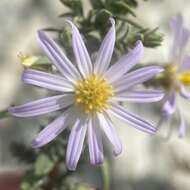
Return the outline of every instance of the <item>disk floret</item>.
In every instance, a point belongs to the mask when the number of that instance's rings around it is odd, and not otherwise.
[[[113,95],[112,85],[108,84],[106,80],[99,77],[93,74],[94,75],[91,75],[85,79],[77,83],[75,93],[75,100],[78,105],[82,106],[82,107],[86,113],[95,112],[101,112],[109,107],[108,99],[112,97]]]

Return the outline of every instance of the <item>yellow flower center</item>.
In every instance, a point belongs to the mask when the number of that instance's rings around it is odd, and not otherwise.
[[[176,89],[176,92],[179,92],[180,88],[179,84],[182,83],[184,85],[189,85],[190,87],[190,70],[189,70],[182,72],[178,72],[178,70],[179,66],[176,64],[168,64],[163,68],[165,68],[164,72],[162,72],[156,76],[154,80],[150,81],[151,83],[149,84],[153,84],[155,86],[161,86],[165,88],[165,90],[169,91],[174,88]]]
[[[165,67],[165,71],[157,75],[156,78],[155,78],[158,84],[159,85],[163,86],[166,90],[170,90],[173,86],[175,84],[176,78],[176,74],[178,67],[177,65],[171,64],[167,64]]]
[[[113,96],[113,93],[112,86],[108,84],[105,80],[100,78],[93,74],[94,75],[91,75],[84,80],[78,82],[76,86],[75,95],[75,102],[83,108],[86,113],[101,112],[109,107],[108,99]]]
[[[190,71],[186,71],[181,73],[178,75],[178,80],[180,80],[182,84],[183,83],[185,85],[190,85]]]

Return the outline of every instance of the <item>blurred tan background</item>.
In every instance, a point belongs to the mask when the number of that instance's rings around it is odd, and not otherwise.
[[[190,190],[190,135],[189,130],[185,139],[179,139],[176,130],[169,140],[163,140],[161,135],[155,137],[151,137],[136,130],[131,127],[117,121],[118,124],[117,129],[120,137],[123,143],[123,152],[118,158],[113,158],[110,169],[111,170],[112,184],[113,189],[122,190],[143,190],[155,190],[159,189],[174,190]],[[49,26],[56,26],[63,25],[63,21],[58,19],[57,16],[64,11],[64,8],[58,0],[12,0],[11,2],[6,0],[0,0],[0,56],[1,60],[0,65],[0,110],[4,110],[10,105],[14,103],[23,103],[29,100],[44,96],[46,92],[38,88],[31,88],[31,86],[23,85],[20,79],[22,68],[17,57],[17,53],[21,52],[25,54],[40,53],[39,47],[36,40],[36,31],[41,28]],[[142,22],[146,25],[152,27],[160,26],[160,29],[165,35],[163,46],[155,49],[146,49],[143,62],[163,62],[167,61],[170,33],[168,25],[168,20],[180,11],[183,15],[186,27],[190,28],[190,0],[150,0],[146,2],[139,0],[139,6],[136,12]],[[10,143],[14,141],[30,143],[37,131],[39,123],[39,117],[35,120],[29,119],[5,119],[0,122],[0,172],[6,171],[19,170],[24,166],[20,164],[10,155],[9,148]],[[154,104],[137,106],[129,104],[125,106],[150,120],[156,124],[160,118],[152,111]],[[188,124],[190,103],[179,100]],[[178,123],[176,121],[173,127],[177,127]],[[190,53],[190,45],[189,47],[189,55]],[[94,168],[90,167],[91,171]]]

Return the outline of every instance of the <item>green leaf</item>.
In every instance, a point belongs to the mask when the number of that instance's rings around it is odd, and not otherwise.
[[[157,32],[158,28],[154,28],[156,29],[149,30],[144,33],[144,45],[148,47],[155,47],[161,45],[162,39],[163,41],[163,36],[159,33]]]
[[[73,13],[71,12],[67,12],[59,15],[60,19],[62,17],[72,17],[73,15]]]
[[[74,15],[83,15],[83,9],[81,0],[60,0],[63,4],[72,10],[73,10]]]
[[[125,16],[126,17],[117,15],[116,16],[117,19],[125,22],[140,30],[143,30],[144,32],[144,29],[140,24],[129,18]],[[145,31],[147,31],[146,29]]]
[[[21,187],[21,190],[31,190],[31,185],[27,182],[22,182],[21,185],[20,189]]]
[[[0,114],[0,119],[2,119],[10,116],[9,112],[7,111],[9,110],[3,110],[5,111],[1,111]]]
[[[71,36],[72,38],[70,27],[65,27],[62,31],[58,33],[58,37],[60,44],[65,48],[63,49],[67,49],[67,50],[71,48],[71,41],[72,43],[71,39],[72,41]]]
[[[109,19],[112,15],[113,14],[109,11],[105,9],[100,10],[99,12],[97,12],[95,20],[95,24],[97,28],[99,28],[103,27],[104,28],[105,27],[105,23],[107,23]]]
[[[53,161],[49,159],[47,155],[43,154],[40,154],[37,159],[34,165],[34,167],[35,175],[40,176],[46,175],[53,169],[54,165]]]
[[[124,0],[124,2],[125,2],[130,6],[137,7],[138,5],[137,1],[135,0]]]
[[[105,7],[104,2],[101,0],[90,0],[91,4],[92,4],[93,8],[98,9],[106,8]]]
[[[129,5],[127,3],[120,1],[114,1],[116,2],[112,2],[110,6],[111,10],[113,13],[118,15],[122,14],[126,14],[128,13],[135,17],[136,17],[136,15]]]

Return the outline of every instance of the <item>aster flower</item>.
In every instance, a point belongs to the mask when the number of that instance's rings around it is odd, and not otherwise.
[[[173,35],[173,40],[170,52],[170,58],[169,62],[165,67],[165,71],[159,76],[165,86],[166,94],[164,98],[165,99],[162,110],[162,121],[159,123],[161,124],[165,121],[171,121],[173,115],[176,113],[178,114],[180,119],[179,136],[182,137],[185,135],[186,127],[186,125],[176,101],[177,95],[178,94],[182,97],[186,99],[190,99],[190,92],[188,92],[187,88],[190,84],[190,57],[184,55],[184,49],[188,41],[189,37],[189,31],[183,27],[183,20],[182,16],[179,14],[172,19],[171,19],[170,23],[170,27],[172,31]]]
[[[84,42],[76,26],[70,21],[68,21],[72,29],[72,44],[74,53],[76,60],[76,64],[72,64],[70,60],[65,55],[59,46],[42,31],[38,31],[38,40],[44,51],[60,73],[60,75],[56,75],[35,70],[29,69],[25,70],[22,78],[25,83],[30,84],[51,90],[56,91],[62,94],[45,98],[25,104],[20,106],[12,107],[8,110],[17,117],[31,117],[40,115],[59,110],[63,110],[62,114],[41,131],[33,141],[32,146],[38,148],[48,143],[63,131],[67,126],[72,126],[71,132],[69,137],[66,154],[66,162],[68,169],[75,170],[81,154],[86,132],[88,137],[88,144],[91,164],[99,164],[103,162],[103,157],[102,130],[113,146],[114,155],[119,155],[122,150],[122,146],[115,129],[111,117],[114,116],[130,124],[136,128],[147,133],[152,134],[156,133],[156,128],[151,124],[139,117],[129,112],[117,102],[122,102],[126,101],[142,103],[159,101],[163,96],[163,92],[154,90],[135,90],[133,87],[151,78],[156,74],[164,70],[158,66],[149,66],[127,73],[139,60],[143,54],[143,45],[139,40],[134,49],[119,59],[114,65],[110,66],[111,57],[114,50],[115,38],[115,23],[113,19],[110,19],[112,25],[104,39],[99,50],[94,65],[92,63]]]

